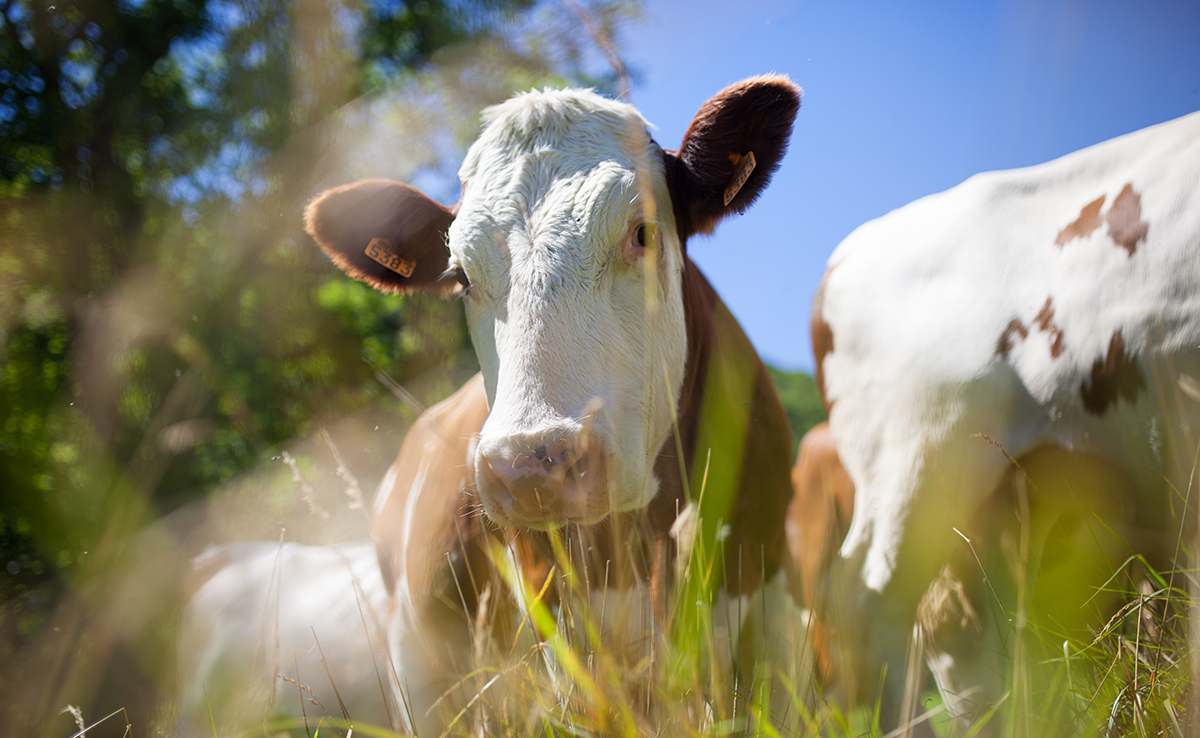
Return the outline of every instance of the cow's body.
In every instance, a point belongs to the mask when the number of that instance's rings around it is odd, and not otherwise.
[[[1038,167],[977,175],[947,192],[924,198],[857,229],[836,249],[814,307],[814,340],[820,381],[838,451],[856,487],[855,512],[840,561],[841,616],[852,643],[867,643],[866,667],[889,664],[889,681],[899,678],[917,603],[946,561],[957,534],[991,494],[1010,462],[997,446],[1016,458],[1049,446],[1101,458],[1127,482],[1126,497],[1139,524],[1160,525],[1169,504],[1164,475],[1185,490],[1193,443],[1186,429],[1196,427],[1198,405],[1179,392],[1178,378],[1200,374],[1200,115],[1194,115],[1106,142]]]
[[[706,361],[711,380],[734,387],[749,409],[744,430],[714,427],[732,422],[725,415],[703,422],[700,406],[707,393],[699,388],[680,410],[681,441],[671,437],[655,462],[660,489],[645,510],[619,513],[602,525],[573,526],[562,532],[573,565],[609,579],[609,587],[597,586],[593,612],[607,635],[602,647],[635,662],[658,637],[670,611],[672,590],[687,561],[678,559],[680,544],[688,551],[697,535],[695,497],[684,484],[677,444],[684,444],[683,468],[694,468],[699,436],[708,444],[701,466],[738,469],[723,501],[716,482],[705,515],[727,522],[721,581],[712,607],[719,655],[737,648],[744,618],[763,609],[758,598],[769,597],[771,613],[767,623],[754,623],[756,641],[779,638],[792,605],[781,598],[783,582],[777,574],[784,554],[784,510],[792,494],[787,482],[788,428],[764,365],[758,361],[740,329],[709,287],[706,292],[715,325],[704,340],[714,353]],[[479,663],[472,632],[481,602],[487,600],[489,640],[507,646],[525,615],[495,566],[495,545],[504,547],[533,591],[540,590],[557,559],[548,533],[511,528],[498,529],[479,512],[473,457],[488,412],[483,377],[477,374],[451,397],[426,411],[410,430],[376,497],[373,528],[386,581],[394,583],[395,613],[388,638],[402,684],[400,702],[411,705],[418,731],[444,726],[450,706],[460,706],[471,694],[456,690],[460,679]],[[781,664],[795,661],[786,647],[769,652]],[[556,606],[561,593],[551,587],[547,601]],[[703,383],[689,371],[686,387]],[[442,714],[425,714],[435,702],[442,706]]]
[[[300,719],[306,714],[316,723],[327,716],[344,719],[338,696],[352,720],[387,727],[393,721],[394,709],[386,642],[387,592],[378,566],[375,546],[370,540],[331,546],[267,542],[236,543],[210,547],[192,564],[197,587],[184,608],[179,641],[180,672],[183,689],[180,710],[180,733],[185,736],[213,735],[214,729],[239,729],[265,716]],[[311,691],[300,692],[297,681]],[[303,700],[316,699],[323,707]]]
[[[586,573],[587,589],[600,594],[645,593],[635,610],[647,624],[665,619],[677,566],[678,515],[692,504],[698,523],[687,528],[685,549],[718,552],[711,583],[730,596],[756,593],[777,571],[783,550],[784,513],[789,499],[789,430],[770,378],[747,338],[686,253],[686,240],[753,202],[783,156],[800,90],[782,77],[763,77],[730,86],[697,113],[678,153],[664,151],[649,137],[645,122],[632,107],[577,90],[526,93],[485,112],[485,127],[461,168],[463,199],[453,211],[398,183],[373,180],[332,190],[310,205],[306,225],[323,249],[346,271],[384,290],[452,290],[456,274],[483,375],[430,413],[422,440],[407,441],[381,492],[376,527],[384,568],[395,566],[397,613],[390,642],[422,733],[442,724],[425,709],[480,656],[471,634],[486,601],[494,635],[522,621],[503,616],[494,542],[499,542],[536,593],[554,564],[553,536],[563,535],[572,569]],[[382,268],[370,254],[374,244],[388,252],[392,268]],[[614,638],[604,644],[617,652],[628,649]],[[641,632],[638,648],[653,641]]]

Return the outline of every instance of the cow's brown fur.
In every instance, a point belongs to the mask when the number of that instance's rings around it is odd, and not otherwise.
[[[825,320],[823,315],[824,305],[824,293],[826,285],[832,272],[833,267],[829,267],[824,274],[813,299],[810,322],[811,342],[814,354],[814,377],[826,417],[830,415],[832,406],[827,397],[825,386],[824,360],[826,356],[834,350],[834,338],[831,327]]]
[[[1134,357],[1126,352],[1122,332],[1118,330],[1111,337],[1106,355],[1095,360],[1092,367],[1090,377],[1081,384],[1080,393],[1085,410],[1097,415],[1102,415],[1110,406],[1115,404],[1122,398],[1130,402],[1135,401],[1138,393],[1145,389],[1145,381]]]
[[[998,340],[996,354],[1003,357],[1007,357],[1013,346],[1013,337],[1016,336],[1023,340],[1028,337],[1028,328],[1022,323],[1020,319],[1014,318],[1006,327]]]
[[[487,406],[482,375],[476,375],[449,398],[425,411],[410,429],[392,466],[393,486],[388,490],[380,490],[373,517],[372,537],[376,544],[385,583],[391,593],[401,574],[407,575],[410,590],[414,596],[435,591],[434,581],[450,562],[469,581],[469,573],[463,567],[475,556],[476,522],[470,505],[475,484],[473,464],[468,463],[468,448],[487,416]],[[420,496],[412,502],[413,524],[406,526],[406,515],[413,492]],[[406,528],[412,538],[406,551],[402,551]]]
[[[710,233],[722,219],[732,213],[742,213],[757,199],[778,167],[786,150],[801,93],[798,87],[783,75],[764,75],[747,79],[726,88],[706,102],[692,121],[677,152],[666,152],[668,178],[672,183],[672,192],[677,226],[681,234]],[[737,158],[751,152],[756,156],[756,167],[727,207],[724,203],[724,190],[735,175]]]
[[[833,678],[833,661],[828,633],[823,620],[810,614],[816,610],[819,584],[822,580],[848,531],[854,504],[854,486],[838,457],[828,423],[821,423],[806,433],[801,441],[797,461],[791,473],[794,495],[787,512],[788,582],[794,601],[810,612],[808,638],[813,650],[818,675],[828,684]]]
[[[1112,204],[1106,217],[1110,236],[1116,244],[1125,249],[1130,257],[1134,255],[1137,245],[1147,237],[1149,226],[1142,220],[1140,203],[1141,199],[1140,195],[1134,191],[1131,184],[1126,184]]]
[[[1048,297],[1042,308],[1032,321],[1039,331],[1047,333],[1050,341],[1050,354],[1052,358],[1056,358],[1063,352],[1063,335],[1061,330],[1053,321],[1055,311],[1052,298]]]
[[[1101,226],[1100,212],[1107,197],[1103,195],[1081,208],[1079,217],[1060,231],[1055,240],[1055,244],[1061,248],[1072,240],[1078,238],[1085,238]]]

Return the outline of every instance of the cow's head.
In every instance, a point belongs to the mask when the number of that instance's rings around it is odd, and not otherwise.
[[[307,230],[342,270],[386,292],[420,289],[462,294],[473,342],[483,370],[490,412],[476,447],[476,477],[485,511],[495,522],[543,528],[569,522],[594,523],[610,513],[645,506],[658,490],[651,465],[671,430],[688,356],[682,274],[689,235],[710,232],[721,219],[750,205],[766,185],[785,151],[799,100],[799,89],[783,76],[763,76],[725,88],[700,109],[677,152],[665,152],[650,138],[645,121],[633,107],[581,90],[528,92],[485,111],[483,130],[461,166],[462,199],[456,208],[445,208],[404,183],[367,180],[323,193],[306,211]]]

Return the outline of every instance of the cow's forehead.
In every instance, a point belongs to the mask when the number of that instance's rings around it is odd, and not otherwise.
[[[537,262],[550,255],[543,245],[553,242],[562,257],[572,252],[583,259],[567,258],[580,279],[594,277],[593,271],[602,267],[603,256],[593,246],[616,243],[629,225],[629,219],[643,208],[640,187],[646,182],[656,191],[651,197],[665,196],[661,162],[644,120],[632,106],[604,98],[585,90],[549,90],[526,93],[485,111],[485,128],[465,159],[459,175],[465,186],[458,216],[452,232],[451,247],[455,260],[479,267],[476,277],[488,283],[521,252],[528,252]],[[638,171],[644,168],[650,179],[639,181]]]
[[[460,170],[460,177],[465,183],[493,159],[509,159],[536,152],[556,151],[575,156],[601,156],[630,149],[633,142],[643,147],[648,138],[646,131],[648,124],[633,106],[605,98],[589,90],[547,90],[520,94],[483,112],[484,127],[478,139],[472,146]]]

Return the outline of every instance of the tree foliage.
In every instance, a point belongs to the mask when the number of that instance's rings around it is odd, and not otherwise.
[[[319,188],[358,176],[424,177],[443,191],[481,108],[529,85],[573,81],[614,89],[613,76],[586,74],[588,40],[566,10],[525,0],[0,0],[0,663],[18,664],[31,653],[55,604],[69,593],[87,600],[90,581],[119,562],[130,533],[276,455],[284,443],[389,395],[377,372],[404,382],[435,369],[455,378],[474,368],[458,304],[416,296],[384,296],[336,274],[299,228],[303,205]],[[61,706],[58,687],[31,695],[17,668],[0,669],[0,689],[15,724],[29,727]],[[591,9],[609,21],[633,10],[626,2],[601,2]],[[399,403],[384,403],[398,416],[412,412]]]
[[[792,432],[794,449],[798,447],[801,438],[813,427],[826,419],[816,383],[812,376],[802,372],[792,372],[769,367],[769,371],[787,415]]]

